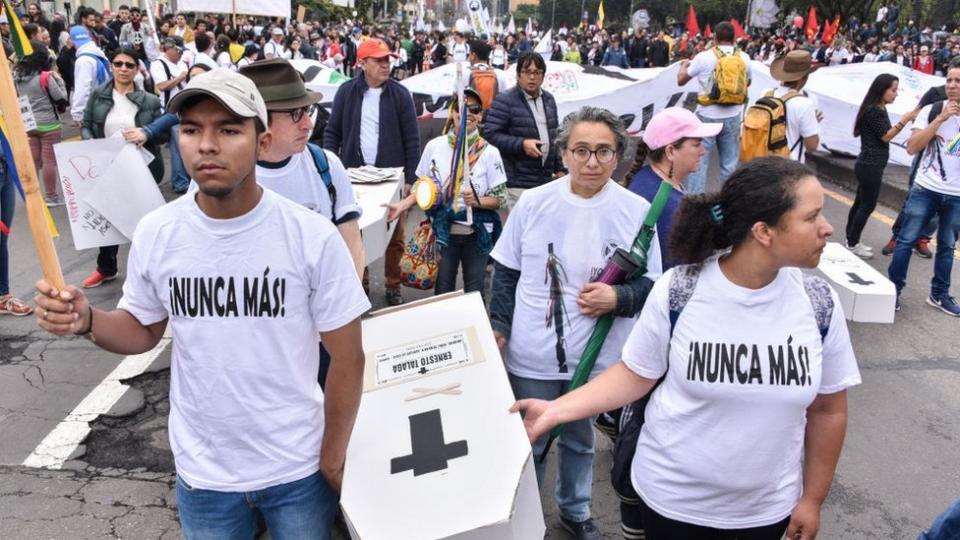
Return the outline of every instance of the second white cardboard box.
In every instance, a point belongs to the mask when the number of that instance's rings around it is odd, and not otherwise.
[[[519,414],[508,413],[514,397],[480,296],[476,293],[441,297],[383,311],[362,322],[366,362],[363,398],[347,453],[341,502],[353,539],[425,540],[440,539],[473,540],[524,540],[544,538],[545,528],[531,449]]]

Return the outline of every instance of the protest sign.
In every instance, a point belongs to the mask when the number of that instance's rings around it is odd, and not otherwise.
[[[377,312],[362,322],[365,357],[364,392],[347,452],[341,503],[352,538],[367,540],[389,539],[518,540],[543,538],[545,529],[531,449],[519,414],[508,412],[514,399],[481,297],[476,293],[464,295],[455,293]]]
[[[80,250],[103,246],[127,243],[128,239],[118,230],[110,224],[109,220],[84,200],[93,191],[97,181],[109,168],[126,143],[122,139],[111,138],[59,143],[53,146],[57,159],[60,178],[75,247]]]
[[[108,169],[96,181],[92,189],[83,200],[106,218],[110,224],[128,239],[132,239],[133,233],[140,219],[148,213],[164,205],[165,201],[147,166],[138,147],[132,144],[125,144]]]
[[[828,280],[837,292],[847,319],[856,322],[893,323],[895,315],[896,289],[893,283],[885,276],[837,242],[827,242],[816,270],[823,277]]]

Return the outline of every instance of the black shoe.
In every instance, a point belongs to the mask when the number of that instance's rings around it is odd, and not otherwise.
[[[386,289],[385,294],[388,305],[393,306],[398,306],[403,304],[404,300],[402,295],[400,289]]]
[[[602,536],[600,532],[593,523],[592,518],[582,522],[574,522],[563,517],[560,518],[562,528],[571,533],[576,540],[602,540]]]

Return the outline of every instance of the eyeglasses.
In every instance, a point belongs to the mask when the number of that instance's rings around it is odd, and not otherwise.
[[[591,150],[585,147],[578,147],[571,150],[570,151],[576,161],[580,163],[584,163],[588,162],[591,156],[596,156],[597,162],[601,164],[605,164],[610,162],[616,157],[616,151],[608,147],[602,147],[595,150]]]
[[[119,68],[136,69],[138,64],[131,62],[115,61],[111,63],[115,68]]]
[[[317,104],[314,104],[300,108],[286,111],[276,111],[279,113],[288,113],[293,123],[298,123],[306,116],[311,118],[316,111],[318,106]]]
[[[520,73],[525,76],[534,78],[538,78],[544,75],[545,72],[542,70],[524,70]]]

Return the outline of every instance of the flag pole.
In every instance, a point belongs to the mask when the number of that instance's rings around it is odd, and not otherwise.
[[[57,290],[63,290],[65,286],[63,275],[44,210],[45,203],[41,194],[37,175],[26,134],[26,129],[20,110],[9,63],[5,55],[0,55],[0,110],[7,128],[11,148],[15,163],[7,165],[16,169],[24,190],[28,220],[43,275]]]

